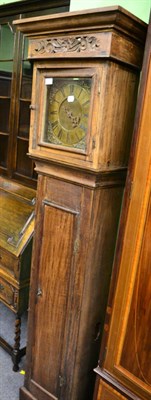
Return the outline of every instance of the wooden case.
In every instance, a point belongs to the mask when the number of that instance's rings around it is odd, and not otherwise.
[[[57,16],[32,19],[14,22],[17,26],[29,39],[29,58],[34,61],[34,68],[29,155],[35,160],[38,177],[36,216],[36,224],[32,266],[29,320],[27,362],[25,384],[20,393],[20,399],[87,400],[92,398],[95,376],[93,368],[97,362],[114,252],[119,217],[132,133],[139,76],[146,32],[146,25],[120,7],[107,8],[80,13],[67,13]],[[87,142],[86,151],[82,151],[71,146],[63,146],[51,144],[41,145],[42,120],[45,111],[44,104],[44,78],[61,77],[78,77],[93,76],[88,128],[86,134]]]
[[[110,389],[113,394],[115,388],[119,393],[125,394],[125,398],[132,399],[150,400],[151,396],[151,341],[150,337],[151,321],[151,244],[150,240],[151,230],[151,116],[150,112],[151,102],[151,24],[150,22],[148,30],[140,88],[136,116],[134,132],[134,138],[131,153],[131,159],[128,174],[122,214],[121,218],[114,265],[112,282],[108,304],[106,318],[106,322],[104,326],[104,336],[101,350],[99,366],[96,370],[98,374],[97,385],[99,384],[99,376],[110,385]],[[101,379],[99,392],[93,397],[98,400],[104,399],[101,389],[102,385]],[[113,397],[119,399],[118,393]],[[113,301],[113,293],[115,289],[115,295]]]

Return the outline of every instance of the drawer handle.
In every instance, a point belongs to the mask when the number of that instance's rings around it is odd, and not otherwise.
[[[1,283],[0,286],[0,291],[4,290],[4,287]]]

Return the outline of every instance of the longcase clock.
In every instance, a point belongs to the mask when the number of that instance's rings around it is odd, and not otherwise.
[[[20,399],[87,400],[92,398],[95,375],[93,369],[97,362],[103,324],[120,211],[129,154],[132,133],[136,99],[146,33],[146,25],[126,11],[118,7],[106,9],[90,10],[86,12],[67,13],[39,18],[16,21],[17,28],[27,35],[29,40],[28,57],[34,65],[31,113],[29,155],[35,160],[38,179],[35,234],[32,267],[28,333],[27,362],[25,383],[20,392]]]

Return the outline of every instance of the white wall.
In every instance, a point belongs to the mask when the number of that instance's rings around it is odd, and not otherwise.
[[[78,10],[87,9],[93,8],[106,7],[114,5],[119,5],[126,9],[138,17],[146,22],[148,22],[150,13],[151,5],[151,0],[70,0],[70,11],[74,11]]]
[[[149,18],[151,6],[151,0],[70,0],[70,11],[74,11],[78,10],[95,8],[106,7],[114,5],[119,5],[131,12],[139,18],[147,22],[149,21]],[[4,4],[8,4],[8,3],[20,1],[21,0],[0,0],[0,5]]]
[[[21,1],[19,0],[0,0],[0,5],[11,3],[18,1]]]

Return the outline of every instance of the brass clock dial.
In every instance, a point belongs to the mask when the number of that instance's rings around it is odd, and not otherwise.
[[[86,146],[86,140],[88,125],[90,103],[91,87],[91,78],[52,78],[52,84],[46,85],[47,91],[45,113],[45,120],[42,141],[45,142],[58,145],[85,150]],[[49,83],[49,79],[45,82]]]

